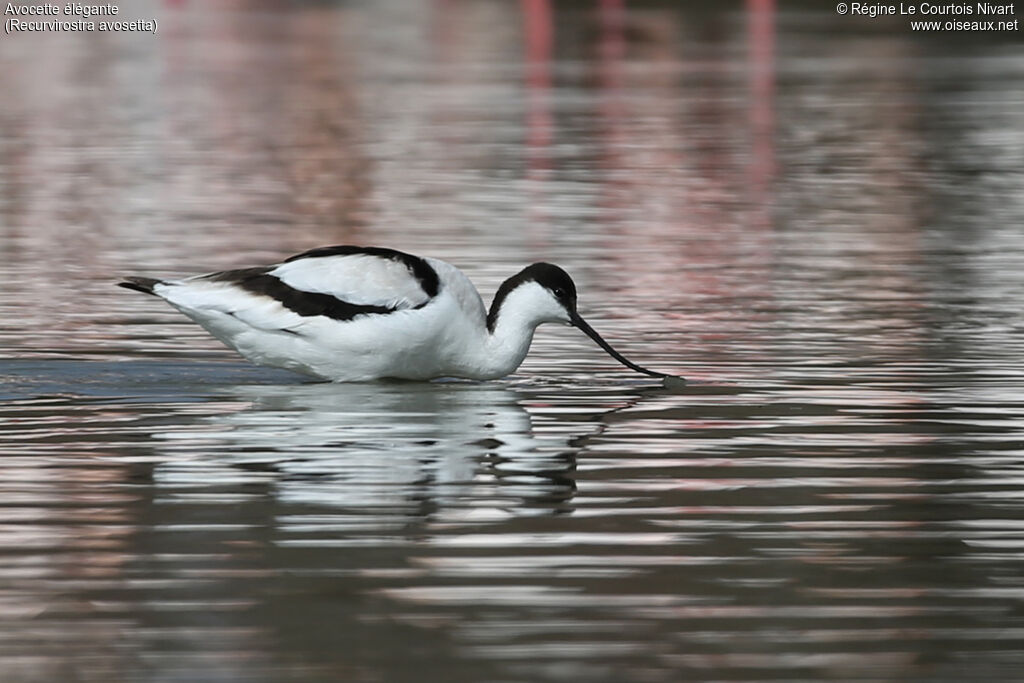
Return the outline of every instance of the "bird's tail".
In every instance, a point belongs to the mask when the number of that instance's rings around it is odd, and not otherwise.
[[[121,281],[117,283],[119,286],[155,296],[154,287],[158,284],[162,284],[161,280],[146,277],[128,276]]]

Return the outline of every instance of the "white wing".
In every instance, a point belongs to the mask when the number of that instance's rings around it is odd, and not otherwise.
[[[154,291],[185,312],[207,317],[222,314],[257,329],[294,331],[305,323],[323,317],[337,321],[347,321],[362,315],[381,315],[423,306],[430,301],[440,288],[437,272],[423,259],[396,251],[378,248],[328,247],[303,253],[275,266],[225,271],[156,285]]]
[[[405,261],[369,253],[358,252],[349,254],[297,257],[273,268],[269,273],[294,289],[305,292],[325,294],[358,306],[378,306],[400,310],[425,305],[432,297]]]

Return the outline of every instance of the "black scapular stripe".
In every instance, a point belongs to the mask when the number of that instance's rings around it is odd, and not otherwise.
[[[345,256],[361,254],[402,262],[418,281],[421,287],[428,297],[432,298],[436,296],[440,288],[439,278],[432,266],[423,259],[414,255],[392,249],[380,247],[366,247],[343,245],[338,245],[313,249],[293,256],[285,260],[286,263],[307,258],[316,258],[334,256]]]
[[[324,316],[341,321],[348,321],[360,315],[371,314],[385,314],[393,312],[398,309],[385,306],[354,304],[325,293],[307,292],[293,288],[275,276],[264,273],[249,274],[236,281],[239,286],[252,293],[273,298],[286,308],[304,317]]]
[[[304,317],[324,316],[341,321],[348,321],[360,315],[393,313],[401,308],[367,304],[355,304],[324,293],[308,292],[292,287],[270,273],[277,266],[267,266],[223,271],[203,276],[207,279],[234,283],[250,293],[271,297],[286,308]],[[418,257],[395,250],[377,247],[333,246],[313,249],[288,258],[285,263],[303,259],[362,254],[402,262],[416,279],[427,296],[431,299],[437,295],[440,285],[437,273],[426,261]],[[420,308],[429,302],[424,301],[413,308]]]

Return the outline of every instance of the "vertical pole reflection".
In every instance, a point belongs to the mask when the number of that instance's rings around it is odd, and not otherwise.
[[[764,207],[774,171],[774,95],[775,19],[776,9],[775,0],[747,0],[750,86],[751,161],[749,166],[750,176],[750,188],[755,204],[760,207]]]
[[[552,17],[550,0],[522,0],[525,30],[527,109],[527,143],[530,155],[530,167],[548,168],[547,148],[550,144],[552,135],[552,119],[549,104],[549,93],[551,86],[550,66],[553,36]]]
[[[601,32],[600,36],[599,49],[602,59],[602,68],[607,65],[616,65],[625,56],[624,23],[625,17],[624,0],[601,0],[599,5]]]
[[[537,236],[532,227],[546,224],[546,213],[539,207],[536,195],[551,166],[550,151],[553,135],[553,123],[550,105],[551,75],[550,71],[553,37],[553,20],[550,0],[521,0],[524,20],[526,109],[526,156],[528,188],[531,198],[527,224],[534,248],[540,252]]]
[[[627,114],[624,110],[622,91],[623,86],[622,61],[625,57],[626,45],[624,34],[625,16],[623,0],[601,0],[599,8],[599,20],[600,32],[598,46],[599,59],[597,68],[598,82],[600,88],[598,110],[601,127],[599,134],[604,144],[604,153],[601,160],[604,169],[613,168],[617,162],[613,155],[623,146],[625,138],[623,122]],[[616,208],[621,204],[621,198],[610,199],[608,203]]]

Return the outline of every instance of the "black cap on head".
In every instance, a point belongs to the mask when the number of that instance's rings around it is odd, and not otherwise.
[[[542,262],[538,262],[527,267],[514,276],[502,283],[495,295],[487,317],[487,325],[489,330],[493,331],[501,306],[505,299],[514,289],[527,282],[535,282],[550,291],[558,301],[562,303],[570,313],[575,312],[577,296],[575,284],[569,275],[561,268],[553,264]]]
[[[569,311],[575,310],[577,295],[575,284],[567,272],[554,264],[539,262],[525,268],[517,277],[524,276],[524,280],[533,280],[550,291],[558,301],[564,304]]]

